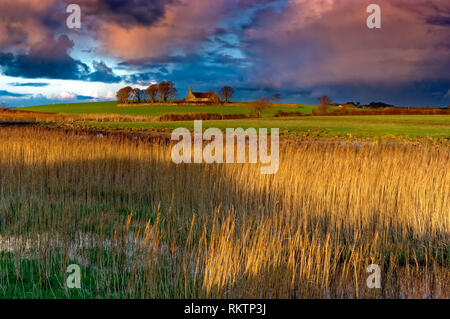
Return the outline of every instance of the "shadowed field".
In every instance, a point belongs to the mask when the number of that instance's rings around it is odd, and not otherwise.
[[[450,154],[448,146],[404,143],[374,144],[323,143],[283,144],[280,153],[280,169],[275,176],[261,175],[258,165],[246,164],[218,165],[174,165],[170,159],[170,147],[119,137],[90,136],[31,127],[1,127],[0,132],[0,253],[0,297],[156,298],[356,298],[448,298],[449,286],[450,253],[448,245],[450,237],[450,174],[448,168]],[[65,289],[66,268],[71,263],[82,265],[82,290]],[[374,262],[382,268],[382,289],[367,289],[365,268]]]
[[[111,130],[135,130],[157,132],[169,132],[177,127],[193,128],[193,120],[203,120],[204,128],[215,127],[224,130],[229,127],[256,128],[279,128],[281,135],[293,135],[303,137],[320,137],[346,139],[372,139],[382,137],[389,139],[420,139],[427,138],[448,142],[450,138],[450,118],[448,109],[416,108],[391,108],[367,109],[330,107],[328,111],[319,114],[317,107],[312,105],[274,104],[262,112],[262,117],[259,118],[249,114],[249,103],[241,102],[223,105],[175,105],[169,104],[139,105],[131,104],[125,107],[117,106],[117,102],[96,102],[71,104],[49,105],[21,108],[0,112],[0,122],[9,121],[28,120],[46,126],[84,129]]]
[[[420,138],[428,137],[446,140],[450,139],[450,115],[369,115],[367,116],[319,116],[249,119],[215,120],[203,121],[203,128],[216,127],[224,130],[229,127],[256,128],[279,128],[281,134],[286,135],[329,137],[335,137],[346,138],[350,137],[369,138],[386,136],[391,137]],[[193,121],[167,122],[106,122],[81,122],[76,126],[87,128],[129,129],[163,131],[170,131],[179,127],[193,128]]]
[[[421,139],[426,138],[448,142],[450,138],[450,115],[373,115],[333,116],[303,116],[250,118],[244,114],[194,113],[172,113],[154,117],[146,116],[111,114],[71,114],[47,113],[13,110],[0,112],[0,124],[4,125],[8,123],[26,123],[49,127],[61,127],[73,129],[139,131],[167,133],[178,127],[193,129],[193,120],[203,120],[203,128],[216,127],[221,129],[241,127],[245,129],[250,127],[257,128],[280,128],[280,135],[293,135],[299,137],[320,137],[346,139],[372,139],[382,137],[386,139]]]
[[[154,117],[174,113],[204,113],[227,114],[242,114],[247,113],[247,102],[237,102],[232,104],[220,105],[191,105],[153,104],[146,104],[142,105],[136,104],[131,104],[127,106],[118,106],[116,101],[112,102],[103,102],[81,103],[61,104],[47,105],[18,108],[21,110],[40,112],[60,113],[71,114],[113,114],[120,115],[147,116]],[[303,113],[310,113],[317,106],[311,105],[283,104],[275,104],[273,108],[265,111],[263,115],[273,115],[279,111]]]

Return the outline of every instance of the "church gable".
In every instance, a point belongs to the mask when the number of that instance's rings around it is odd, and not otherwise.
[[[214,103],[218,102],[219,100],[217,93],[213,92],[201,93],[203,92],[193,92],[192,88],[190,88],[189,92],[185,99],[185,101],[192,102]]]

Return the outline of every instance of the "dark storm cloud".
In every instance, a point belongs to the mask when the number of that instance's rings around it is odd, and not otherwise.
[[[0,3],[0,51],[22,50],[47,38],[55,37],[56,34],[61,34],[67,31],[66,22],[66,3],[62,0],[2,0]]]
[[[450,86],[450,80],[443,79],[439,80],[433,80],[413,81],[406,83],[394,85],[390,84],[383,84],[375,86],[370,86],[362,84],[346,84],[325,86],[314,88],[309,95],[316,101],[318,97],[324,94],[328,94],[333,97],[334,102],[338,103],[342,103],[350,101],[359,102],[366,104],[379,101],[398,106],[409,106],[413,107],[420,106],[442,106],[450,104],[450,98],[446,95]]]
[[[99,99],[94,97],[82,95],[78,95],[74,94],[71,97],[62,99],[60,98],[50,98],[45,96],[41,94],[33,95],[28,94],[21,97],[8,98],[4,97],[7,102],[8,107],[18,107],[38,105],[43,105],[65,103],[87,102],[94,101],[98,101]]]
[[[11,92],[4,90],[0,90],[0,97],[25,97],[30,95],[28,94],[23,94]]]
[[[377,2],[382,8],[382,30],[368,30],[365,24],[367,2],[351,0],[152,0],[0,0],[0,72],[6,75],[29,78],[67,79],[116,83],[123,79],[130,82],[146,84],[150,81],[169,79],[184,87],[192,85],[206,89],[228,84],[238,87],[265,88],[261,94],[272,90],[285,92],[284,96],[308,98],[308,102],[314,102],[319,94],[326,93],[336,100],[381,100],[395,104],[403,99],[405,104],[430,102],[448,104],[449,93],[450,4],[449,0],[381,0]],[[82,30],[68,30],[65,24],[65,7],[73,1],[82,7]],[[124,78],[114,73],[118,70],[133,74]],[[117,66],[113,68],[105,64],[112,58]],[[78,53],[82,56],[90,56],[89,60],[79,60]],[[74,44],[69,37],[82,46],[74,50]]]
[[[76,95],[75,98],[77,100],[85,101],[86,100],[96,100],[96,98],[91,96],[80,95]]]
[[[285,1],[275,0],[241,0],[237,1],[236,7],[243,9],[253,8],[253,7],[276,2],[283,2]]]
[[[69,50],[73,48],[74,44],[65,34],[56,39],[52,38],[48,38],[44,41],[37,43],[30,47],[29,52],[16,54],[10,53],[0,53],[0,65],[5,75],[18,77],[29,78],[69,79],[76,80],[85,79],[89,72],[89,67],[85,64],[72,58],[69,54]]]
[[[195,54],[187,54],[183,55],[166,55],[154,57],[144,60],[125,60],[118,65],[125,67],[153,68],[157,67],[161,67],[168,64],[181,64],[192,61],[198,59],[199,55]]]
[[[120,82],[122,78],[121,77],[114,74],[113,70],[104,63],[105,62],[100,61],[100,62],[95,61],[93,62],[94,72],[90,73],[88,77],[87,76],[87,80],[92,81],[108,83],[116,83]]]
[[[102,61],[93,63],[94,70],[91,74],[89,66],[80,61],[76,60],[70,56],[69,52],[73,48],[74,44],[66,35],[62,35],[57,39],[49,38],[45,41],[36,44],[31,47],[28,53],[20,53],[15,55],[12,53],[0,53],[0,65],[5,75],[26,78],[38,78],[93,81],[111,83],[116,83],[121,81],[121,77],[115,75],[112,69],[110,68]]]
[[[163,67],[155,71],[136,73],[128,76],[124,78],[124,82],[130,84],[148,85],[153,81],[159,82],[165,80],[169,80],[174,82],[179,90],[180,97],[184,94],[183,90],[187,90],[191,86],[199,90],[207,91],[212,90],[216,90],[225,85],[239,85],[245,80],[240,75],[237,68],[232,68],[219,64],[212,63],[206,58],[199,56],[191,61],[186,61],[179,65],[177,65],[168,73]]]
[[[427,23],[433,25],[446,26],[450,26],[450,16],[445,16],[437,15],[435,16],[434,16],[427,18]]]
[[[127,83],[132,84],[137,84],[146,86],[151,84],[152,81],[160,82],[166,75],[165,73],[157,72],[141,72],[143,73],[139,73],[128,75],[130,76],[125,77],[124,81]]]
[[[49,83],[39,82],[33,82],[21,83],[15,82],[13,83],[8,83],[8,85],[18,87],[43,87],[51,85]]]
[[[201,59],[182,64],[182,67],[177,68],[172,71],[169,76],[164,75],[164,78],[168,78],[183,87],[188,87],[193,86],[202,90],[218,89],[225,85],[237,85],[243,82],[244,80],[240,73],[238,68],[231,68],[227,66],[218,64],[212,64]]]
[[[84,14],[99,20],[105,20],[110,22],[119,24],[125,27],[134,26],[150,26],[164,16],[166,6],[175,1],[169,0],[79,0],[77,2],[82,8]],[[66,0],[67,3],[71,3],[71,1]]]
[[[375,97],[378,91],[386,95],[396,96],[396,89],[403,86],[411,86],[414,81],[441,83],[449,79],[449,32],[445,26],[448,21],[442,16],[450,11],[450,3],[445,0],[390,1],[382,0],[378,2],[382,9],[382,28],[378,30],[369,30],[366,25],[366,4],[359,1],[315,1],[299,0],[287,2],[285,9],[267,8],[255,11],[254,16],[243,31],[240,39],[242,44],[241,48],[253,61],[253,67],[248,69],[246,73],[251,85],[293,89],[298,88],[306,88],[315,91],[327,89],[334,95],[344,95],[334,88],[348,87],[347,93],[356,97],[371,91]],[[376,90],[380,86],[385,86],[387,90]],[[409,98],[405,96],[405,101],[409,102]]]

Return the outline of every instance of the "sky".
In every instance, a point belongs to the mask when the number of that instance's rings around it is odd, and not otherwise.
[[[0,0],[0,102],[6,102],[10,107],[60,103],[113,100],[117,90],[127,85],[144,88],[153,83],[168,79],[176,84],[179,98],[184,98],[191,86],[196,91],[216,91],[225,84],[236,89],[235,100],[251,100],[281,93],[283,101],[308,104],[315,103],[320,96],[327,95],[336,103],[351,101],[366,103],[379,101],[400,106],[446,106],[450,104],[450,1],[444,0],[148,0]],[[366,22],[368,17],[367,7],[374,2],[381,8],[381,29],[369,29]],[[81,9],[81,28],[72,29],[66,25],[68,4],[78,4]]]

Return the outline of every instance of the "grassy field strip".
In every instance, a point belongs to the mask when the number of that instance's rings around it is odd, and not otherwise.
[[[288,118],[239,119],[233,120],[207,121],[203,121],[203,128],[214,127],[222,129],[239,127],[246,128],[252,127],[257,128],[280,128],[281,133],[313,133],[325,136],[344,136],[350,134],[356,137],[385,136],[388,135],[416,138],[421,137],[450,138],[450,117],[445,115],[387,115],[385,116],[327,116]],[[179,122],[143,122],[139,123],[129,122],[122,122],[84,123],[88,127],[122,129],[162,130],[165,129],[171,130],[178,127],[193,128],[193,121],[183,121]]]
[[[151,116],[155,116],[173,113],[204,113],[227,114],[244,114],[249,111],[245,103],[238,103],[227,105],[210,106],[188,105],[180,105],[182,106],[172,105],[157,104],[150,106],[135,106],[131,105],[126,107],[118,107],[117,102],[112,102],[81,103],[69,104],[60,104],[18,108],[21,110],[43,112],[73,114],[113,114],[128,115]],[[311,105],[299,105],[296,107],[276,106],[264,112],[263,116],[272,115],[281,110],[287,112],[311,113],[312,109],[317,106]]]

